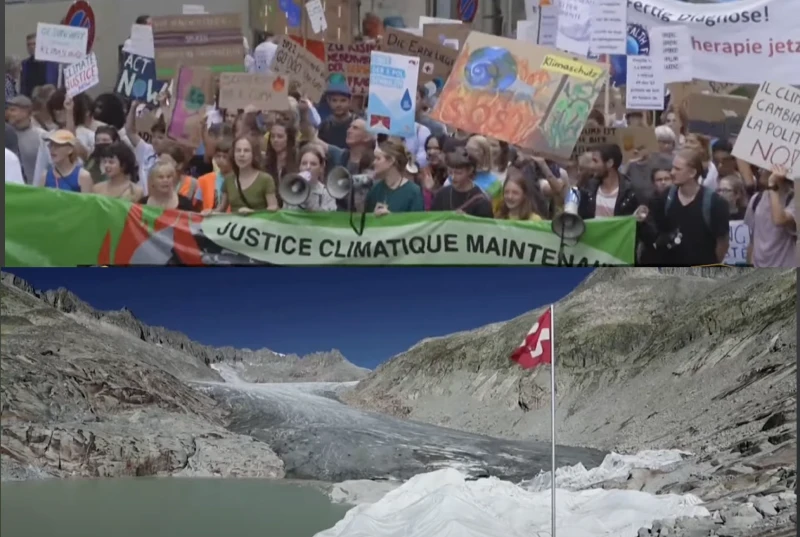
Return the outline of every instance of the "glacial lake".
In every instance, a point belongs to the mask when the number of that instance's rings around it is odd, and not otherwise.
[[[4,537],[310,537],[340,521],[350,506],[332,503],[324,493],[314,486],[278,480],[170,478],[132,478],[128,479],[60,480],[5,482],[0,485],[0,525]]]

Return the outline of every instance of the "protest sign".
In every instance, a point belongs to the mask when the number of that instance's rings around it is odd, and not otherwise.
[[[416,132],[416,108],[417,76],[420,62],[419,58],[384,52],[373,51],[371,57],[371,70],[367,116],[367,127],[370,132],[381,134],[387,134],[404,138],[414,136]]]
[[[693,74],[700,79],[724,82],[760,84],[763,80],[779,80],[791,84],[800,83],[800,71],[797,67],[797,59],[800,52],[800,41],[797,37],[797,0],[741,0],[720,4],[699,3],[676,0],[637,0],[628,2],[628,24],[639,24],[647,31],[656,26],[685,25],[691,33]]]
[[[199,67],[180,67],[176,78],[174,91],[175,101],[167,131],[168,136],[190,147],[198,147],[202,140],[201,135],[203,126],[202,121],[206,103],[213,102],[214,92],[214,77],[210,69]]]
[[[735,144],[733,155],[758,166],[770,170],[775,165],[785,166],[789,171],[788,178],[800,179],[800,90],[788,85],[771,82],[763,82],[750,108]]]
[[[204,14],[152,17],[152,26],[158,79],[173,78],[176,69],[180,66],[210,67],[214,72],[244,72],[243,57],[242,22],[240,13]]]
[[[328,27],[326,14],[320,0],[309,0],[305,5],[310,26],[311,25],[313,33],[316,34],[326,31]]]
[[[525,8],[532,10],[525,21],[521,20],[517,22],[517,39],[531,43],[551,47],[555,47],[558,28],[558,7],[553,5],[531,6]]]
[[[409,56],[416,56],[420,59],[419,76],[419,83],[424,84],[431,81],[435,82],[440,89],[449,75],[458,56],[458,52],[433,41],[398,30],[387,28],[380,44],[380,51]]]
[[[290,38],[283,35],[278,42],[278,48],[270,68],[273,73],[285,76],[297,84],[299,93],[313,102],[319,102],[325,92],[328,74],[326,63],[316,57],[310,52]]]
[[[278,3],[272,2],[261,2],[262,8],[258,10],[258,23],[254,21],[254,26],[271,32],[277,35],[287,35],[303,39],[312,37],[316,40],[338,42],[347,42],[353,34],[353,21],[360,21],[359,8],[359,3],[348,0],[326,0],[322,3],[326,23],[326,27],[317,32],[315,25],[321,23],[319,19],[313,21],[308,11],[306,0],[294,0],[288,3],[282,0]],[[266,10],[266,4],[271,4]],[[317,13],[313,17],[320,17]]]
[[[330,43],[326,43],[326,58],[329,76],[339,75],[345,79],[353,95],[363,95],[368,92],[370,80],[370,54],[377,46],[372,43],[359,43],[347,45],[339,43]]]
[[[663,59],[663,80],[666,84],[677,82],[689,82],[693,79],[691,58],[692,54],[691,38],[688,27],[677,25],[672,26],[662,26],[654,28],[650,31],[651,51],[657,56]]]
[[[463,47],[430,116],[436,120],[471,133],[478,133],[554,157],[568,159],[608,74],[606,66],[587,60],[577,60],[560,51],[519,41],[472,31]]]
[[[727,265],[747,265],[747,252],[750,241],[749,227],[741,220],[731,220],[729,223],[729,248],[723,263]]]
[[[158,117],[154,111],[145,109],[135,117],[135,126],[137,134],[147,143],[152,143],[152,127],[158,122]]]
[[[688,128],[689,132],[699,133],[712,138],[730,139],[739,135],[750,106],[750,100],[744,97],[730,95],[703,93],[692,93],[686,99],[686,112],[689,119]]]
[[[579,56],[587,56],[590,48],[592,20],[592,12],[593,0],[560,0],[558,4],[559,8],[556,41],[557,48]]]
[[[290,109],[288,97],[288,81],[284,76],[280,75],[253,73],[222,73],[220,77],[219,100],[219,107],[224,109],[237,110],[252,106],[261,111],[281,111]]]
[[[130,36],[131,44],[131,52],[135,54],[149,58],[155,58],[155,54],[153,32],[152,26],[145,24],[132,24]]]
[[[88,36],[88,28],[38,22],[37,27],[35,57],[36,61],[46,61],[69,64],[79,61],[86,56]]]
[[[626,127],[622,128],[600,127],[585,127],[582,132],[573,152],[573,159],[586,152],[590,151],[603,144],[617,144],[623,151],[623,163],[627,163],[632,159],[642,155],[647,155],[658,151],[658,143],[653,129],[648,127]]]
[[[64,79],[67,96],[73,97],[99,84],[99,75],[96,57],[94,51],[81,60],[64,67]]]
[[[167,83],[156,81],[156,70],[153,59],[133,54],[124,54],[123,65],[115,87],[115,92],[137,101],[149,104],[158,104],[158,96]]]
[[[663,110],[665,101],[665,86],[663,77],[664,69],[663,63],[658,56],[628,55],[627,60],[627,73],[626,98],[627,108],[633,110]]]
[[[182,14],[187,15],[206,14],[206,10],[203,5],[183,4],[182,7]]]
[[[122,265],[211,264],[215,258],[243,263],[254,262],[288,265],[485,265],[551,265],[558,264],[559,239],[551,230],[550,222],[527,222],[485,219],[445,212],[395,214],[382,217],[367,216],[363,236],[353,233],[346,213],[319,213],[294,211],[260,212],[250,216],[226,215],[206,217],[196,214],[129,203],[119,199],[84,195],[53,189],[40,189],[8,184],[6,188],[5,266],[71,267],[85,265]],[[585,233],[577,246],[565,246],[563,264],[579,266],[612,265],[631,265],[634,260],[636,222],[632,217],[587,220]],[[74,229],[83,230],[76,237]]]
[[[426,23],[422,25],[422,36],[426,39],[455,50],[459,51],[465,42],[471,30],[470,26],[457,21],[457,24],[445,23]]]
[[[593,54],[626,54],[627,48],[627,0],[596,0],[591,6],[590,39],[590,49]]]

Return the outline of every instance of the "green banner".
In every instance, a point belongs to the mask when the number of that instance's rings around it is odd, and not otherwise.
[[[285,211],[248,215],[217,215],[206,217],[197,214],[137,205],[111,198],[35,187],[6,184],[5,235],[6,267],[69,267],[93,265],[226,265],[237,264],[314,265],[558,265],[559,238],[550,231],[550,222],[522,222],[482,219],[451,213],[409,213],[376,217],[368,215],[362,236],[355,234],[347,213],[312,213]],[[632,265],[634,260],[636,222],[630,217],[586,221],[586,232],[578,245],[564,248],[562,264],[572,266]]]

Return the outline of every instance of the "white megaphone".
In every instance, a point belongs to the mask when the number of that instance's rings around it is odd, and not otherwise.
[[[326,179],[326,187],[331,196],[336,199],[343,199],[347,197],[353,189],[369,189],[372,185],[373,181],[369,174],[359,174],[355,175],[351,174],[349,170],[343,166],[336,166],[331,170]]]
[[[284,203],[295,206],[303,204],[308,198],[310,194],[310,186],[311,176],[309,172],[303,170],[303,172],[288,174],[282,177],[279,182],[279,194]]]
[[[585,223],[578,213],[579,197],[579,191],[575,188],[569,188],[565,200],[564,211],[556,216],[551,223],[551,230],[567,245],[576,245],[585,231]]]

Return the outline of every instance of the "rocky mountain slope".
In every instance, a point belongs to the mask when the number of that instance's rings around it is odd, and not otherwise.
[[[295,354],[280,354],[267,349],[252,350],[229,347],[213,347],[192,341],[185,334],[160,327],[149,326],[137,319],[129,309],[105,312],[95,310],[67,289],[40,292],[23,280],[10,273],[2,273],[2,283],[39,298],[59,311],[99,321],[106,325],[114,326],[144,342],[175,350],[193,357],[206,365],[223,362],[235,366],[243,379],[253,382],[284,382],[309,381],[342,382],[359,380],[368,374],[370,370],[353,365],[336,349],[326,352],[318,352],[301,357]]]
[[[776,487],[779,492],[794,489],[796,481],[796,271],[739,269],[599,269],[556,306],[557,394],[557,431],[559,443],[620,451],[678,448],[694,453],[695,473],[660,479],[660,491],[691,491],[708,500],[747,496]],[[512,320],[471,331],[423,341],[379,367],[343,398],[349,404],[406,418],[495,436],[544,440],[549,438],[549,365],[525,372],[507,358],[541,313],[539,309]]]
[[[47,475],[109,476],[166,474],[189,475],[226,475],[283,477],[283,463],[267,445],[247,435],[236,434],[226,429],[228,415],[218,402],[191,387],[191,382],[223,380],[209,365],[224,360],[243,377],[272,381],[350,379],[361,377],[365,372],[349,363],[337,351],[305,357],[284,356],[264,350],[216,349],[193,342],[182,334],[140,323],[131,312],[97,312],[66,290],[40,293],[14,275],[3,273],[0,300],[0,328],[2,335],[0,350],[0,403],[2,478],[28,478],[36,467]]]

